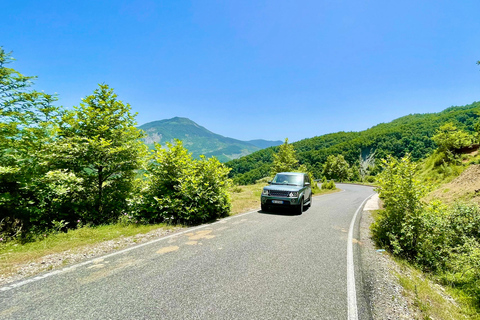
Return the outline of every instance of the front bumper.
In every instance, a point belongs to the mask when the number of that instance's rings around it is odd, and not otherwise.
[[[279,197],[266,196],[262,195],[261,197],[261,201],[262,205],[273,206],[295,206],[299,204],[299,198]]]

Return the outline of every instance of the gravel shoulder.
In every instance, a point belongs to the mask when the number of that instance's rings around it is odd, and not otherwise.
[[[389,256],[386,252],[378,251],[371,237],[370,226],[373,222],[371,211],[379,209],[379,200],[378,195],[374,195],[366,204],[360,222],[360,242],[361,246],[360,255],[362,271],[362,275],[367,301],[370,307],[372,317],[374,320],[383,319],[414,319],[414,313],[410,310],[408,301],[403,294],[403,288],[398,281],[392,271],[401,272],[399,267]]]
[[[23,264],[17,266],[15,274],[7,274],[9,275],[0,274],[0,287],[43,272],[60,269],[69,265],[105,255],[124,248],[136,245],[158,238],[166,236],[185,229],[185,228],[178,227],[171,229],[157,229],[144,234],[138,234],[134,236],[125,237],[125,236],[112,240],[105,241],[94,245],[90,245],[57,253],[44,256],[40,259]]]

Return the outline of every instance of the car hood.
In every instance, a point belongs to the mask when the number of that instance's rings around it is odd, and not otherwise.
[[[302,187],[300,186],[282,185],[271,185],[264,187],[264,189],[269,190],[290,191],[298,191],[302,189]]]

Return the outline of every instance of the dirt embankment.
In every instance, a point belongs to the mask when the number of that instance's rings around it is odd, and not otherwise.
[[[480,205],[480,165],[471,165],[459,176],[449,183],[442,186],[438,189],[429,194],[426,198],[427,201],[438,199],[445,203],[450,204],[458,200],[465,201],[472,201]]]

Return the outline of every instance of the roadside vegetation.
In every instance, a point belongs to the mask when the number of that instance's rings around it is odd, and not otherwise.
[[[142,225],[163,223],[192,225],[209,221],[228,215],[231,207],[229,191],[232,182],[228,177],[229,169],[214,158],[193,159],[191,155],[183,146],[181,141],[176,141],[165,149],[158,146],[151,153],[141,139],[145,133],[136,127],[135,115],[131,113],[131,106],[119,100],[113,89],[102,83],[94,92],[82,99],[79,105],[71,109],[55,106],[56,96],[32,90],[32,81],[36,78],[25,76],[9,66],[15,59],[0,46],[0,247],[11,241],[21,244],[37,241],[53,231],[64,232],[84,226],[93,227],[118,223],[122,224]]]
[[[441,202],[442,197],[429,196],[430,192],[441,185],[454,179],[469,166],[478,163],[479,157],[473,152],[464,155],[465,148],[471,150],[476,141],[476,137],[456,128],[451,123],[440,127],[433,139],[440,146],[424,162],[414,162],[409,154],[399,160],[390,156],[383,160],[382,169],[377,178],[379,196],[383,200],[384,210],[377,214],[376,221],[372,226],[372,233],[378,246],[386,249],[406,264],[425,272],[424,276],[439,284],[443,285],[459,304],[463,316],[478,320],[480,309],[480,209],[477,203],[470,201],[455,201],[448,203]],[[438,304],[431,294],[420,294],[428,289],[419,289],[428,286],[426,282],[418,283],[418,277],[406,277],[398,275],[407,293],[411,295],[414,287],[416,303],[425,318],[439,319]],[[450,309],[449,301],[445,300],[443,308]],[[478,180],[480,176],[469,176],[468,179]],[[451,319],[449,315],[440,319]]]
[[[159,229],[166,230],[213,221],[219,218],[260,208],[260,191],[276,173],[288,171],[307,172],[311,178],[313,194],[336,192],[335,181],[376,184],[385,208],[377,213],[372,232],[378,246],[387,250],[409,268],[413,268],[435,283],[441,284],[459,302],[460,314],[473,319],[480,319],[480,198],[480,165],[478,151],[480,131],[480,102],[464,107],[453,107],[436,114],[407,116],[386,124],[381,124],[359,133],[343,132],[312,138],[289,144],[287,138],[281,146],[265,149],[224,165],[214,158],[194,158],[178,139],[164,148],[157,144],[151,152],[143,142],[144,132],[138,129],[129,105],[122,102],[108,85],[102,84],[72,109],[55,106],[56,96],[30,89],[35,78],[25,76],[8,66],[13,61],[11,54],[0,49],[0,274],[15,273],[15,265],[37,260],[46,255],[80,248],[123,237],[133,237]],[[423,286],[429,283],[399,276],[408,294],[415,287],[415,298],[424,318],[442,318],[435,310],[440,308]],[[473,179],[460,181],[464,172]],[[322,179],[318,186],[315,178]]]

